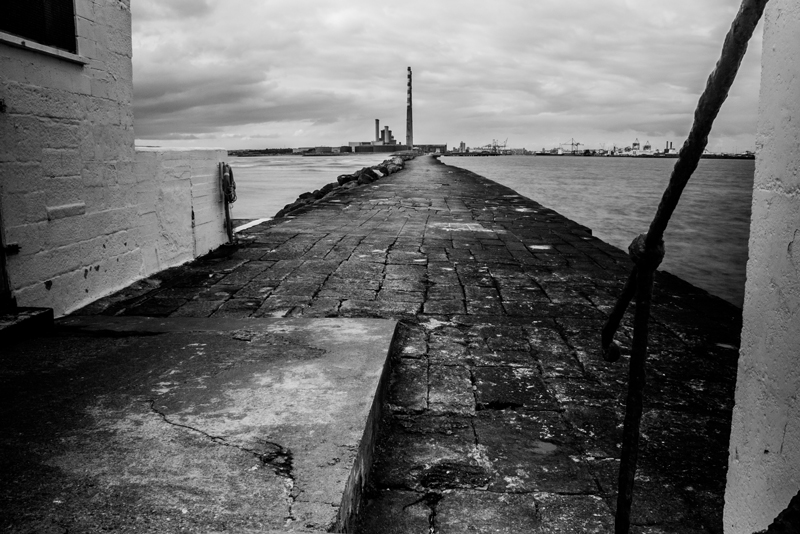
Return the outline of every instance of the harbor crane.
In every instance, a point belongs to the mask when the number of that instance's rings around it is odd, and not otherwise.
[[[503,153],[506,149],[508,139],[506,138],[502,145],[499,142],[499,140],[493,139],[491,143],[483,146],[479,147],[481,149],[486,150],[492,153]]]
[[[571,148],[570,152],[574,154],[579,146],[585,146],[583,143],[577,142],[572,137],[570,143],[561,143],[560,146],[570,146]]]
[[[479,148],[490,150],[492,152],[498,152],[506,149],[507,137],[502,146],[499,142],[499,140],[493,139],[491,143]]]

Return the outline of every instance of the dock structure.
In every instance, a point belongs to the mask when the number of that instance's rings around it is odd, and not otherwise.
[[[495,182],[427,156],[406,162],[406,170],[326,198],[278,219],[242,231],[239,245],[152,277],[90,305],[75,315],[99,321],[126,316],[211,318],[224,321],[260,318],[327,319],[391,319],[399,321],[391,349],[387,396],[372,466],[361,501],[357,532],[565,532],[604,533],[612,530],[632,324],[627,315],[618,336],[624,358],[611,365],[600,357],[600,331],[628,273],[631,262],[625,253],[593,236],[591,230]],[[731,415],[742,313],[736,307],[665,272],[656,275],[641,447],[632,520],[639,533],[721,533]],[[236,511],[230,511],[230,525],[237,525]],[[287,527],[302,531],[302,524],[289,522]]]

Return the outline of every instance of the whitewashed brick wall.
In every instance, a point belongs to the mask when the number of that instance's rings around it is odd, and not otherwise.
[[[132,98],[131,28],[129,0],[76,0],[78,54],[70,60],[0,42],[0,97],[7,108],[0,116],[0,209],[4,244],[19,244],[20,252],[6,258],[11,288],[20,305],[50,307],[60,316],[151,273],[208,251],[222,242],[221,205],[208,183],[225,151],[193,151],[179,156],[154,153],[140,156],[141,165],[153,167],[153,176],[135,166]],[[195,210],[195,224],[203,227],[199,233],[192,230],[191,211]]]
[[[141,227],[139,248],[143,251],[143,269],[146,276],[172,266],[177,265],[209,252],[228,240],[224,225],[224,208],[217,167],[218,162],[226,160],[227,152],[221,149],[187,149],[137,148],[135,169],[138,204],[138,216]]]

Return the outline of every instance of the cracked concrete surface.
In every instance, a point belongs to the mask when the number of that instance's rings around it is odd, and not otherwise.
[[[178,319],[156,320],[130,317],[104,320],[69,318],[60,321],[54,336],[20,343],[3,355],[1,378],[4,386],[2,457],[3,487],[0,494],[0,525],[8,532],[93,531],[326,531],[349,519],[340,516],[341,507],[352,508],[352,485],[363,484],[365,459],[360,457],[365,431],[373,416],[374,398],[384,371],[395,322],[370,319],[279,319],[239,320]]]
[[[155,400],[150,399],[148,403],[151,410],[159,416],[167,424],[197,433],[222,446],[231,447],[252,455],[265,467],[271,469],[279,477],[283,478],[286,491],[285,499],[286,503],[286,513],[284,517],[284,525],[290,525],[299,519],[294,514],[294,505],[297,495],[293,470],[293,457],[291,451],[279,444],[264,440],[257,440],[248,447],[232,443],[226,437],[212,435],[201,429],[188,425],[172,421],[162,412],[155,407]],[[274,507],[274,502],[268,505]]]

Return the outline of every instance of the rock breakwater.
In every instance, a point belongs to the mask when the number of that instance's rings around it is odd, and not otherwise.
[[[414,158],[415,154],[399,154],[385,160],[379,164],[369,167],[365,167],[350,174],[343,174],[337,177],[336,182],[331,182],[312,192],[301,193],[295,201],[285,206],[274,217],[281,218],[307,205],[318,202],[324,198],[355,187],[370,184],[381,178],[397,172],[403,169],[406,161]]]

